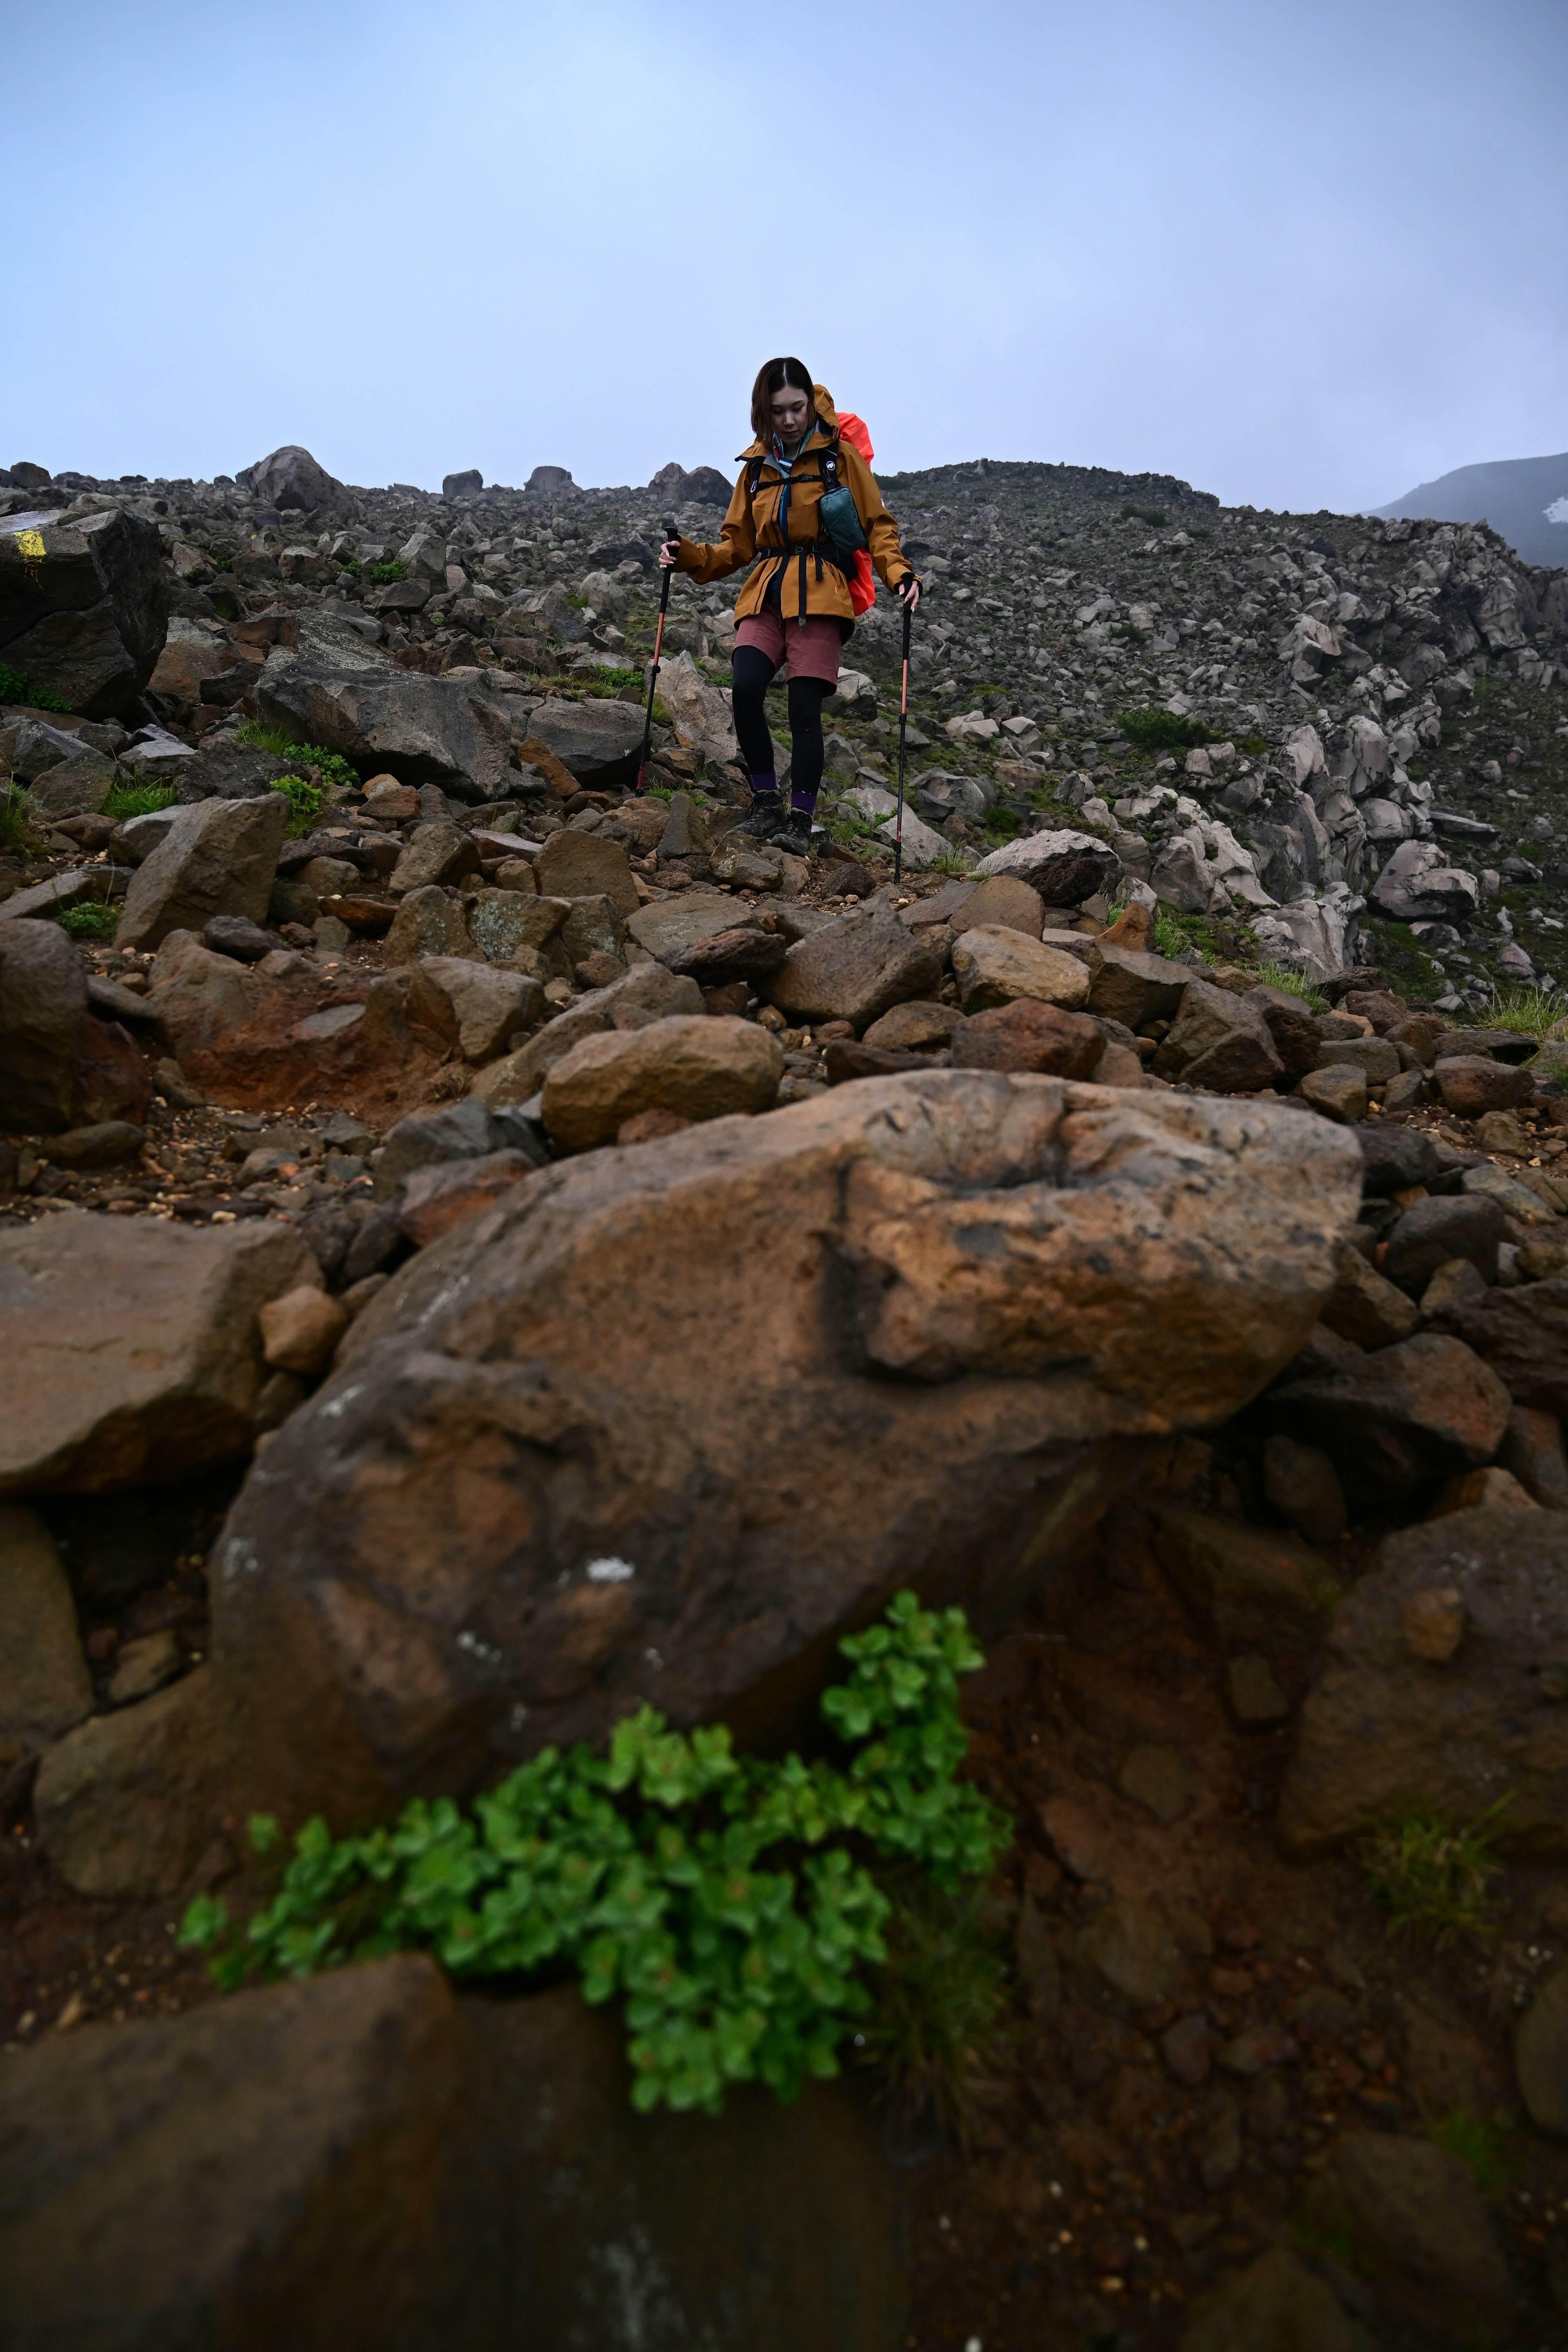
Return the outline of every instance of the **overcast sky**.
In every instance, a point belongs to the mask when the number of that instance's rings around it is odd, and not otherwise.
[[[640,483],[668,458],[734,468],[757,365],[792,351],[870,425],[883,472],[984,455],[1173,472],[1233,503],[1358,510],[1459,465],[1568,447],[1568,4],[1558,0],[843,0],[826,8],[736,7],[732,0],[273,0],[262,10],[177,0],[9,0],[0,192],[10,262],[0,383],[0,463],[209,478],[297,440],[342,479],[426,484],[464,467],[516,484],[540,461],[568,465],[580,484]]]

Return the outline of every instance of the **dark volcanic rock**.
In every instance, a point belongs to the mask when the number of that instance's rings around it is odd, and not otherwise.
[[[152,520],[115,509],[68,523],[47,521],[31,532],[0,531],[0,659],[62,699],[70,710],[94,719],[130,716],[151,677],[166,636],[170,593],[160,531]]]

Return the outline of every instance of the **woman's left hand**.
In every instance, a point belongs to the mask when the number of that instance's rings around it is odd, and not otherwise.
[[[918,606],[921,594],[921,583],[911,572],[895,592],[911,615]]]

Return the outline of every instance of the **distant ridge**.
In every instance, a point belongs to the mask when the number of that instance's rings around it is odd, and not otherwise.
[[[1557,567],[1568,566],[1568,451],[1555,456],[1479,464],[1458,468],[1372,512],[1384,519],[1425,518],[1455,522],[1488,522],[1529,562]]]

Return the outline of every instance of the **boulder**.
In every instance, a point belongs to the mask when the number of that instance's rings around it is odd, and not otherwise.
[[[468,959],[474,945],[460,897],[438,885],[429,884],[407,891],[385,935],[388,961],[395,967],[415,963],[427,957]]]
[[[548,976],[570,977],[570,963],[559,936],[571,918],[572,901],[568,898],[539,896],[536,882],[527,890],[493,887],[475,893],[468,914],[473,945],[490,964],[533,971],[535,958],[542,960]]]
[[[1475,914],[1479,902],[1479,886],[1473,874],[1451,866],[1439,845],[1429,841],[1402,840],[1372,886],[1371,901],[1377,912],[1401,924],[1423,919],[1461,924]]]
[[[1297,1748],[1280,1800],[1279,1833],[1292,1854],[1330,1851],[1382,1820],[1418,1804],[1459,1822],[1471,1822],[1511,1790],[1497,1826],[1505,1852],[1561,1862],[1568,1853],[1568,1713],[1561,1703],[1568,1676],[1568,1523],[1561,1512],[1495,1505],[1443,1515],[1385,1538],[1375,1567],[1340,1601],[1328,1630],[1326,1672],[1302,1706]],[[1436,1593],[1453,1597],[1462,1621],[1458,1644],[1435,1664],[1430,1645],[1413,1640],[1412,1605]]]
[[[1096,836],[1070,830],[1044,831],[1022,836],[988,854],[974,869],[977,877],[1006,874],[1026,882],[1037,892],[1045,907],[1074,906],[1113,887],[1121,875],[1121,861],[1115,851]]]
[[[323,1370],[351,1319],[340,1301],[328,1296],[317,1284],[306,1283],[261,1306],[258,1319],[264,1359],[269,1368],[311,1379]]]
[[[966,1013],[1026,998],[1066,1009],[1081,1007],[1089,997],[1089,975],[1085,963],[1072,955],[1009,927],[972,928],[953,941],[952,971]]]
[[[387,887],[392,897],[402,898],[417,889],[454,884],[480,868],[479,852],[469,835],[450,821],[443,820],[419,824],[412,833],[390,877]]]
[[[1541,1983],[1517,2028],[1514,2045],[1515,2074],[1520,2092],[1535,2126],[1558,2137],[1568,2137],[1568,1967],[1559,1966]]]
[[[1186,966],[1140,950],[1113,943],[1102,937],[1067,949],[1084,961],[1091,976],[1085,1010],[1097,1016],[1116,1020],[1135,1033],[1155,1021],[1173,1019],[1193,974]]]
[[[781,933],[736,928],[692,941],[665,957],[667,968],[678,974],[693,977],[703,987],[723,986],[741,982],[760,982],[769,978],[784,960],[789,944]]]
[[[511,737],[506,712],[465,680],[450,680],[380,665],[373,669],[348,671],[271,657],[256,688],[258,713],[268,726],[285,728],[291,737],[341,753],[367,776],[388,772],[408,785],[435,782],[460,798],[482,804],[503,795],[511,768]]]
[[[942,967],[936,950],[889,914],[856,911],[837,919],[796,941],[767,985],[771,1002],[794,1021],[848,1020],[858,1032],[900,1001],[934,995],[942,985]]]
[[[1014,929],[1037,940],[1044,924],[1044,906],[1039,892],[1016,874],[994,873],[966,890],[963,900],[950,919],[954,937],[973,929],[1001,927]]]
[[[1279,2244],[1241,2270],[1224,2276],[1194,2300],[1177,2352],[1378,2352],[1371,2335],[1347,2313],[1329,2282],[1291,2248]]]
[[[918,1050],[948,1046],[967,1024],[959,1008],[938,1002],[911,1000],[897,1004],[866,1029],[864,1042],[867,1045],[889,1049]]]
[[[266,918],[279,856],[290,815],[286,796],[269,792],[254,800],[212,800],[181,811],[160,843],[135,873],[128,889],[116,936],[121,947],[154,949],[175,930],[199,931],[213,915],[237,915],[260,924]]]
[[[89,1018],[79,1028],[71,1073],[71,1118],[73,1128],[128,1122],[139,1127],[144,1123],[153,1092],[148,1066],[132,1036],[115,1021]]]
[[[87,983],[76,942],[54,923],[26,920],[0,925],[0,1129],[23,1133],[50,1132],[69,1127],[72,1117],[72,1070],[79,1034],[87,1018]]]
[[[665,1109],[694,1122],[771,1108],[784,1068],[783,1049],[772,1034],[743,1019],[680,1015],[658,1019],[634,1030],[587,1036],[551,1066],[544,1079],[542,1115],[550,1135],[571,1150],[586,1150],[612,1141],[624,1121],[649,1109]]]
[[[114,760],[102,752],[87,748],[53,765],[33,782],[27,795],[28,813],[42,824],[85,813],[95,814],[102,810],[119,775]]]
[[[599,894],[609,898],[622,918],[635,916],[642,904],[626,851],[616,843],[567,828],[554,834],[545,842],[534,865],[536,885],[540,894],[568,900]],[[596,705],[593,708],[625,708],[621,706]]]
[[[20,1504],[0,1504],[0,1758],[42,1748],[80,1722],[92,1708],[92,1684],[78,1631],[76,1605],[66,1573],[47,1527],[36,1512]]]
[[[903,1585],[968,1606],[983,1631],[1004,1623],[1128,1478],[1140,1439],[1222,1420],[1299,1349],[1333,1279],[1333,1244],[1355,1213],[1360,1158],[1339,1131],[1284,1112],[952,1070],[865,1081],[758,1119],[732,1119],[551,1167],[413,1260],[360,1315],[336,1374],[280,1428],[233,1509],[216,1559],[214,1654],[253,1801],[295,1816],[321,1807],[341,1824],[382,1817],[409,1792],[470,1787],[506,1757],[605,1729],[642,1696],[683,1725],[724,1717],[743,1738],[793,1730],[839,1637]],[[598,1580],[592,1563],[613,1556],[634,1573]]]
[[[325,971],[307,959],[279,950],[251,967],[205,949],[191,932],[174,931],[164,940],[152,969],[148,1005],[158,1018],[170,1052],[187,1077],[215,1101],[231,1108],[279,1108],[322,1097],[381,1124],[420,1097],[432,1068],[431,1056],[408,1026],[404,983],[379,972],[360,978]],[[400,909],[399,922],[427,895],[418,894]],[[433,893],[443,908],[457,903]],[[469,944],[460,932],[459,950]]]
[[[417,1171],[471,1162],[513,1150],[528,1150],[532,1131],[510,1108],[492,1109],[473,1095],[434,1112],[414,1113],[395,1123],[374,1161],[376,1197],[390,1200]],[[547,1156],[542,1143],[531,1151],[535,1164]]]
[[[1258,1648],[1315,1649],[1338,1589],[1317,1554],[1292,1536],[1173,1503],[1160,1503],[1151,1509],[1154,1550],[1163,1569],[1209,1638],[1228,1652]]]
[[[1283,1073],[1283,1066],[1261,1009],[1242,998],[1199,979],[1189,979],[1167,1034],[1158,1046],[1151,1066],[1158,1076],[1217,1093],[1253,1092],[1272,1085]]]
[[[398,1213],[399,1230],[417,1248],[426,1247],[457,1224],[489,1207],[500,1196],[532,1172],[538,1161],[522,1150],[507,1149],[471,1159],[418,1168],[406,1179]]]
[[[1559,1275],[1510,1290],[1491,1289],[1479,1296],[1454,1293],[1438,1310],[1435,1326],[1466,1342],[1489,1364],[1504,1384],[1516,1404],[1568,1418],[1568,1279]],[[1476,1205],[1478,1196],[1472,1196],[1467,1205]]]
[[[1433,1138],[1416,1127],[1372,1125],[1361,1128],[1356,1138],[1363,1160],[1363,1190],[1369,1197],[1384,1197],[1402,1190],[1428,1185],[1441,1173],[1442,1161]]]
[[[1423,2137],[1351,2130],[1337,2140],[1306,2200],[1306,2221],[1335,2244],[1348,2247],[1351,2268],[1373,2288],[1380,2318],[1430,2352],[1474,2352],[1478,2346],[1504,2343],[1510,2337],[1520,2305],[1490,2216],[1467,2162]]]
[[[738,751],[730,707],[721,690],[708,682],[697,669],[689,652],[683,651],[661,662],[658,692],[668,711],[679,743],[721,765],[735,759]]]
[[[1489,1462],[1495,1457],[1509,1426],[1510,1396],[1501,1381],[1468,1347],[1444,1333],[1423,1332],[1370,1356],[1355,1358],[1329,1373],[1289,1384],[1267,1400],[1271,1425],[1324,1448],[1342,1470],[1352,1467],[1387,1491],[1407,1495],[1436,1480]]]
[[[1011,1002],[982,1011],[954,1028],[951,1037],[952,1066],[1009,1071],[1026,1071],[1072,1078],[1089,1078],[1105,1051],[1105,1038],[1097,1023],[1084,1014],[1062,1011],[1055,1003],[1023,995]]]
[[[1310,1070],[1302,1076],[1296,1090],[1300,1097],[1318,1112],[1344,1125],[1353,1125],[1365,1118],[1368,1108],[1367,1080],[1361,1070],[1348,1066]]]
[[[1506,1218],[1498,1204],[1481,1194],[1434,1195],[1405,1210],[1388,1234],[1383,1270],[1387,1279],[1418,1300],[1439,1265],[1455,1259],[1473,1264],[1486,1284],[1496,1283],[1499,1251],[1506,1231]]]
[[[462,958],[426,956],[418,966],[407,997],[408,1018],[446,1036],[468,1063],[479,1064],[495,1058],[514,1032],[531,1027],[545,1014],[545,998],[540,982],[524,973],[499,969],[490,964]]]
[[[86,1720],[47,1750],[36,1782],[35,1807],[40,1840],[54,1869],[77,1893],[100,1899],[145,1903],[178,1891],[216,1834],[226,1809],[226,1768],[210,1670],[203,1666],[139,1704]]]
[[[577,703],[552,695],[536,708],[529,723],[529,740],[542,744],[583,786],[608,790],[629,787],[636,782],[645,724],[644,711],[639,707],[597,698]]]
[[[10,2351],[270,2352],[279,2343],[418,2352],[448,2341],[482,2352],[533,2344],[640,2352],[743,2343],[750,2352],[900,2352],[910,2327],[904,2204],[869,2110],[841,2085],[814,2082],[787,2107],[759,2088],[731,2093],[721,2117],[632,2109],[621,2023],[566,1985],[529,1998],[459,1997],[433,1960],[407,1954],[235,1996],[175,2017],[52,2035],[16,2056],[0,2084],[0,2272],[6,2277]]]
[[[169,611],[169,589],[161,536],[155,522],[115,507],[68,523],[47,521],[35,530],[0,532],[0,661],[27,675],[34,686],[58,696],[71,711],[90,719],[129,718],[147,686],[164,642]]]
[[[248,1452],[263,1368],[257,1316],[262,1304],[314,1276],[315,1260],[292,1229],[268,1222],[202,1231],[160,1221],[105,1218],[69,1211],[0,1234],[0,1307],[9,1342],[0,1363],[0,1493],[115,1490],[175,1482]]]
[[[447,475],[442,479],[442,497],[451,499],[478,494],[484,487],[482,474],[479,469],[471,468]]]
[[[1324,1307],[1321,1319],[1326,1328],[1366,1350],[1374,1350],[1411,1337],[1420,1327],[1422,1316],[1411,1297],[1373,1267],[1352,1243],[1340,1245],[1336,1287]]]
[[[645,964],[584,997],[537,1032],[524,1046],[482,1071],[473,1083],[474,1094],[495,1107],[525,1105],[540,1087],[549,1066],[586,1036],[608,1030],[633,1029],[668,1015],[701,1013],[702,994],[695,980],[675,976],[658,964]]]
[[[321,467],[309,451],[298,445],[285,445],[236,475],[236,481],[249,488],[258,505],[279,509],[298,509],[310,515],[319,509],[344,504],[349,497],[343,485]]]
[[[627,934],[658,961],[676,971],[682,952],[690,946],[738,928],[762,933],[760,918],[741,900],[720,892],[691,889],[674,898],[655,901],[629,915],[626,920]]]
[[[1514,1108],[1529,1100],[1536,1089],[1534,1078],[1529,1068],[1518,1067],[1487,1057],[1453,1055],[1436,1060],[1431,1076],[1447,1110],[1463,1118],[1478,1118],[1488,1113]]]

